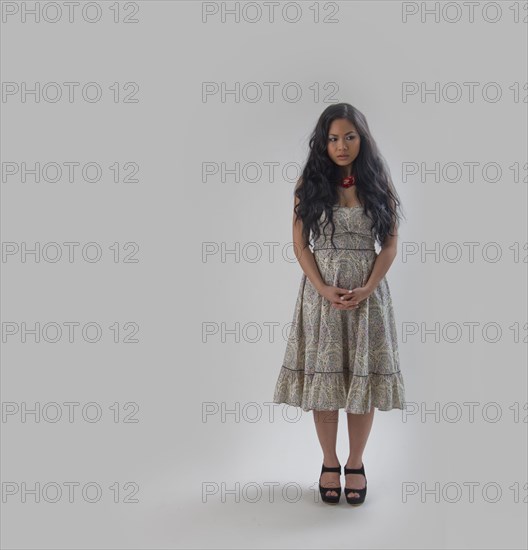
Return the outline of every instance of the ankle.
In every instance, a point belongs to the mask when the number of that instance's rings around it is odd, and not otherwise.
[[[361,468],[363,461],[362,462],[362,457],[357,458],[355,457],[349,457],[345,465],[346,468],[353,469],[357,469]]]
[[[336,467],[340,466],[339,460],[337,456],[338,455],[324,455],[323,460],[323,464],[328,467]]]

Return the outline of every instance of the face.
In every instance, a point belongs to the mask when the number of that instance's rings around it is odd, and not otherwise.
[[[336,119],[331,124],[329,130],[327,150],[329,156],[335,164],[344,168],[352,164],[359,152],[360,148],[360,137],[354,125],[348,119]]]

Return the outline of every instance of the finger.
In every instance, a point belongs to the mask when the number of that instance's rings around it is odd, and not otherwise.
[[[336,288],[338,293],[341,294],[350,294],[352,291],[352,289],[348,289],[337,287]]]
[[[336,300],[332,301],[332,303],[342,307],[349,307],[354,304],[358,305],[357,304],[357,298],[354,302],[352,297],[343,298],[343,297]]]
[[[344,310],[348,310],[355,309],[359,306],[355,306],[347,304],[332,304],[335,309]]]

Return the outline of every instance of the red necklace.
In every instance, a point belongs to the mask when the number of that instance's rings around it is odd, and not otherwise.
[[[344,188],[348,188],[354,185],[355,185],[355,176],[353,175],[346,177],[340,185]]]

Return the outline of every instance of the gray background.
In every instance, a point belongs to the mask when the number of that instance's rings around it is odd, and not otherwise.
[[[2,548],[513,548],[526,548],[526,247],[526,36],[526,24],[513,22],[512,2],[500,3],[503,17],[495,23],[484,22],[479,6],[471,23],[466,10],[458,23],[415,16],[403,23],[401,2],[338,2],[333,24],[321,21],[334,8],[320,1],[321,22],[313,23],[313,2],[300,2],[301,20],[220,21],[218,15],[202,23],[201,2],[140,1],[135,24],[113,23],[108,1],[96,3],[104,17],[93,25],[78,17],[52,24],[10,15],[2,25],[1,80],[5,82],[99,82],[105,94],[101,102],[22,102],[18,95],[2,98],[1,154],[3,163],[96,162],[105,170],[101,181],[22,182],[19,175],[2,180],[2,242],[6,243],[99,242],[104,253],[100,261],[21,261],[21,255],[3,257],[1,294],[3,323],[97,322],[104,331],[99,343],[63,337],[55,344],[3,334],[1,378],[2,404],[99,403],[104,415],[100,421],[49,422],[15,414],[2,417]],[[328,102],[313,97],[310,86],[336,83],[334,100],[352,103],[362,111],[389,166],[407,217],[400,229],[398,254],[388,274],[398,327],[401,365],[410,413],[377,411],[365,455],[369,492],[363,507],[330,507],[314,500],[322,460],[311,413],[270,404],[286,344],[282,331],[290,323],[302,273],[290,246],[295,169],[284,178],[283,165],[305,162],[308,136]],[[304,93],[299,101],[221,101],[218,95],[202,101],[202,82],[239,83],[296,82]],[[56,504],[6,494],[7,483],[31,486],[53,482],[98,483],[104,491],[100,502],[88,503],[78,491],[72,504],[65,494]],[[498,163],[503,175],[496,183],[483,180],[479,167],[472,183],[465,172],[458,181],[403,176],[403,164]],[[402,99],[402,83],[478,82],[476,101]],[[218,175],[202,179],[202,165],[208,162],[221,164],[280,163],[273,181],[264,173],[255,181]],[[137,82],[139,103],[114,103],[108,89],[115,82]],[[139,183],[114,183],[108,165],[137,162]],[[115,243],[138,243],[137,263],[114,262],[108,247]],[[113,343],[111,324],[138,323],[137,343]],[[138,403],[137,423],[113,422],[108,406]],[[137,483],[136,503],[113,502],[110,484]],[[404,260],[404,247],[434,248],[436,242],[445,253],[439,257],[412,255]],[[487,81],[499,83],[504,97],[493,104],[479,94]],[[241,337],[201,336],[204,325],[232,330],[239,323]],[[239,415],[201,417],[204,403],[242,411]],[[239,256],[202,255],[204,244],[248,251]],[[405,326],[441,327],[439,340],[420,332],[403,340]],[[338,453],[343,464],[347,457],[346,416],[341,410]],[[486,502],[481,489],[490,482],[503,490],[498,502]],[[486,341],[482,326],[495,322],[503,332],[497,343]],[[482,256],[486,243],[498,243],[503,257],[494,263]],[[205,482],[241,493],[202,497]],[[496,403],[503,415],[496,423],[482,417],[488,403]],[[299,501],[280,493],[288,482],[303,490]],[[458,261],[447,261],[448,243],[464,252]],[[410,482],[419,492],[405,500],[401,489]],[[520,163],[522,180],[515,183],[510,166]],[[466,242],[477,243],[475,261],[469,259]],[[521,97],[517,103],[508,87],[519,82]],[[463,323],[478,323],[473,341]],[[458,341],[450,341],[453,326],[463,329]],[[438,501],[423,490],[439,486]],[[263,255],[253,262],[248,242]],[[473,501],[464,484],[477,483]],[[272,503],[265,488],[278,483]],[[466,402],[477,403],[473,422]],[[264,243],[277,243],[273,259]],[[272,338],[265,329],[271,323],[278,327]],[[520,259],[513,258],[514,243],[519,243]],[[439,416],[419,414],[438,407]],[[451,422],[458,406],[462,417]]]

